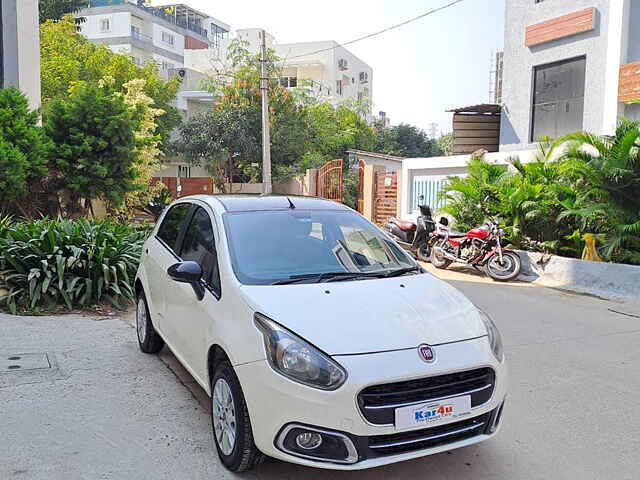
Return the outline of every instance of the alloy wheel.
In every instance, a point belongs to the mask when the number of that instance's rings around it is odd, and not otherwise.
[[[231,455],[235,445],[236,437],[236,430],[237,426],[235,412],[235,407],[232,394],[229,385],[225,379],[219,378],[214,385],[212,398],[213,420],[214,431],[218,445],[223,454],[227,455]]]
[[[140,343],[144,343],[146,335],[147,323],[147,312],[145,302],[142,298],[138,299],[136,314],[136,327],[138,338]]]

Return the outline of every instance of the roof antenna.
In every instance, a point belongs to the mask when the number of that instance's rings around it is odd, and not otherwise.
[[[289,203],[289,207],[290,209],[294,209],[296,208],[292,201],[291,201],[289,197],[286,197]]]

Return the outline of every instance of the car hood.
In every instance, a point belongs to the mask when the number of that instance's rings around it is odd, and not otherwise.
[[[429,274],[419,274],[386,279],[372,279],[324,283],[265,286],[241,286],[241,292],[250,307],[274,320],[330,355],[356,354],[413,348],[423,343],[434,345],[465,340],[486,335],[486,329],[476,307],[456,289]]]

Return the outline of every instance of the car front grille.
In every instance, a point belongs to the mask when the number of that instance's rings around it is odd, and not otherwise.
[[[492,368],[482,368],[460,372],[387,384],[370,386],[362,390],[358,396],[358,405],[363,415],[370,423],[378,425],[389,425],[395,423],[395,409],[401,407],[463,395],[470,395],[472,408],[479,406],[489,401],[493,393],[495,381],[495,374]]]
[[[418,450],[433,448],[471,438],[483,434],[491,422],[492,411],[488,413],[469,419],[440,426],[388,435],[371,436],[368,440],[369,457],[373,457],[398,454]]]

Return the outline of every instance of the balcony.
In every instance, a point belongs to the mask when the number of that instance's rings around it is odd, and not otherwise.
[[[132,26],[131,29],[131,33],[132,43],[136,44],[137,43],[144,44],[144,46],[150,45],[153,44],[153,38],[150,36],[142,34],[139,30]]]
[[[200,22],[175,15],[176,10],[176,6],[167,7],[163,6],[154,7],[145,5],[142,0],[89,0],[88,8],[97,7],[102,7],[122,5],[130,5],[162,19],[170,23],[196,33],[204,37],[208,37],[208,31],[200,26]]]

